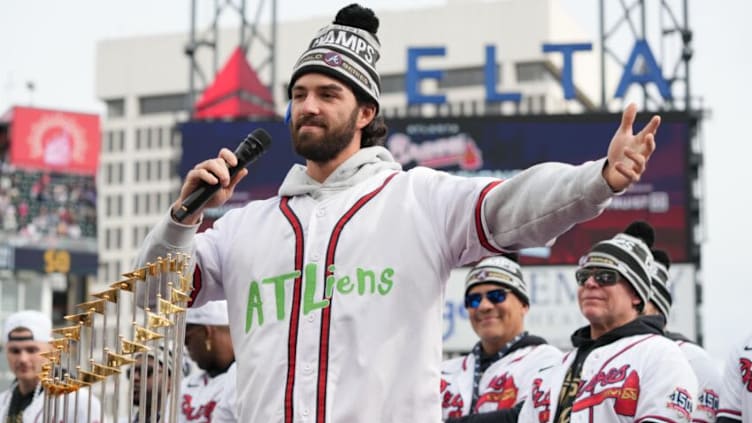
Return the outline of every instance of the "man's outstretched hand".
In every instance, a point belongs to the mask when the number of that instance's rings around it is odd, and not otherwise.
[[[653,116],[646,126],[638,134],[633,134],[633,126],[637,112],[637,106],[631,102],[623,112],[621,123],[610,143],[607,155],[607,164],[603,170],[603,176],[608,184],[615,193],[627,188],[633,183],[639,181],[646,168],[647,163],[655,148],[655,135],[661,120],[659,116]]]

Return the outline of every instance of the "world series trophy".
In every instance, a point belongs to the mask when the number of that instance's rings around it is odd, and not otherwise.
[[[182,376],[183,344],[185,333],[185,313],[192,289],[192,284],[188,277],[190,257],[183,253],[158,259],[142,268],[124,274],[125,279],[112,283],[108,289],[91,295],[91,300],[77,305],[78,313],[63,317],[72,325],[53,330],[52,350],[44,354],[48,361],[42,368],[40,379],[46,393],[43,411],[43,423],[67,421],[95,423],[117,422],[127,418],[127,423],[172,423],[177,420],[180,384]],[[92,395],[98,395],[101,405],[98,413],[92,411]],[[138,409],[133,412],[134,395],[138,395]],[[140,372],[137,384],[130,372]]]

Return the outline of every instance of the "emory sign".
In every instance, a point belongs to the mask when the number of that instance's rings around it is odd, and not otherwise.
[[[623,98],[629,87],[633,84],[645,84],[651,82],[655,84],[662,97],[666,100],[671,100],[671,91],[668,83],[647,42],[642,39],[637,39],[627,60],[619,83],[614,94],[614,98]],[[427,95],[420,92],[421,80],[430,79],[440,80],[443,76],[443,71],[439,69],[426,69],[420,68],[418,62],[421,57],[432,56],[446,56],[446,47],[408,47],[407,56],[407,68],[405,82],[408,105],[429,104],[441,104],[446,102],[446,96],[441,94]],[[555,44],[547,43],[542,45],[542,52],[547,53],[557,53],[562,55],[563,61],[561,76],[561,84],[564,94],[564,98],[569,100],[575,98],[575,91],[572,70],[572,62],[575,52],[592,51],[592,43],[583,43]],[[485,86],[485,102],[520,102],[522,97],[521,92],[498,92],[497,86],[496,46],[486,44],[485,49],[484,82]]]

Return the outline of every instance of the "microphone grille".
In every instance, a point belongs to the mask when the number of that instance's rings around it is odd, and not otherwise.
[[[250,135],[251,138],[253,138],[261,144],[262,149],[266,150],[271,144],[271,137],[269,133],[265,130],[261,128],[257,128]]]

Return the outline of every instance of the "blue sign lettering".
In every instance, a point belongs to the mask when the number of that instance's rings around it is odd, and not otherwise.
[[[662,71],[646,40],[637,40],[624,67],[622,75],[614,96],[616,98],[623,98],[630,86],[634,84],[655,84],[661,96],[668,101],[672,97],[669,84],[663,76]],[[419,58],[427,56],[444,57],[446,53],[446,47],[408,47],[405,86],[408,105],[433,104],[446,104],[446,96],[442,94],[423,94],[420,89],[422,80],[430,79],[441,80],[445,72],[440,69],[421,69],[418,65]],[[565,99],[573,99],[577,96],[574,84],[573,58],[576,51],[592,51],[592,43],[546,43],[541,46],[544,53],[562,53],[563,64],[560,81]],[[497,92],[498,78],[498,66],[496,60],[496,45],[485,45],[484,77],[485,97],[486,102],[520,102],[522,98],[521,92]]]

